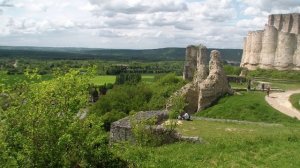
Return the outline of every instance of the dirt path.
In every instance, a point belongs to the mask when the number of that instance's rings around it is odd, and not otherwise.
[[[289,100],[289,98],[292,94],[296,93],[300,93],[300,89],[298,90],[292,90],[284,92],[277,92],[271,93],[269,97],[266,96],[265,99],[272,107],[285,114],[291,117],[296,117],[299,121],[300,119],[300,111],[299,111],[293,107]]]

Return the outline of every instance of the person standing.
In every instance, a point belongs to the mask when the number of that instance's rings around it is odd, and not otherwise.
[[[271,89],[269,85],[267,88],[267,91],[266,92],[268,97],[269,97],[270,91]]]

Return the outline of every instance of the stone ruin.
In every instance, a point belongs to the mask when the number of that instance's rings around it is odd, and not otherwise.
[[[135,115],[126,117],[117,121],[112,123],[110,131],[110,143],[125,141],[133,143],[135,143],[135,139],[134,135],[132,131],[132,120],[134,120],[137,122],[148,119],[155,118],[156,122],[152,127],[154,131],[155,135],[159,136],[160,135],[165,134],[163,143],[170,143],[178,141],[183,141],[197,143],[202,141],[199,137],[193,137],[183,136],[175,131],[169,132],[168,131],[166,135],[166,130],[163,125],[162,127],[163,122],[167,120],[169,118],[168,113],[167,111],[147,111],[143,112],[140,112]]]
[[[190,82],[183,87],[172,96],[183,96],[187,104],[184,110],[189,113],[194,113],[202,110],[210,106],[223,95],[232,93],[231,89],[224,71],[220,58],[220,52],[216,50],[211,51],[210,56],[210,60],[208,63],[208,51],[206,47],[202,45],[197,46],[191,45],[186,48],[186,58],[184,67],[183,78],[184,79]],[[168,104],[167,107],[168,108],[173,104]]]
[[[110,141],[111,143],[121,141],[127,141],[134,142],[134,136],[132,130],[131,120],[130,116],[124,118],[112,123],[111,125],[110,134]],[[145,120],[149,119],[153,117],[156,117],[156,124],[158,125],[162,123],[164,121],[168,119],[168,115],[166,111],[149,111],[145,112],[141,112],[137,113],[134,117],[135,120]]]
[[[258,68],[267,69],[290,70],[300,70],[300,13],[294,13],[292,14],[274,14],[269,16],[268,20],[268,24],[266,24],[264,30],[250,31],[245,39],[244,37],[243,55],[240,66],[246,68],[250,70],[254,70]]]
[[[210,105],[219,98],[224,95],[228,93],[232,93],[220,59],[220,52],[215,50],[211,51],[210,57],[210,61],[208,63],[208,51],[206,47],[202,45],[196,46],[191,45],[187,47],[186,52],[186,60],[183,75],[184,79],[191,82],[187,84],[174,94],[173,96],[184,96],[187,103],[188,103],[184,110],[191,113],[202,110]],[[117,121],[112,123],[110,133],[110,143],[121,141],[128,141],[133,143],[135,142],[134,135],[132,131],[131,119],[140,121],[149,119],[155,117],[156,121],[155,130],[160,134],[164,132],[164,128],[161,124],[168,119],[168,111],[148,111],[144,112],[140,112],[133,116],[129,116]],[[176,132],[171,133],[173,134],[168,135],[167,142],[182,141],[194,142],[198,143],[203,141],[198,137],[191,137],[183,136]],[[171,105],[172,104],[167,104],[167,110]]]

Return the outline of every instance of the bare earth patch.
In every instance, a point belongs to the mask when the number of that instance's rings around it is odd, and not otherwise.
[[[300,111],[293,107],[289,100],[289,98],[292,94],[299,93],[300,93],[300,89],[298,90],[292,90],[284,92],[272,93],[268,96],[265,97],[265,99],[271,106],[284,114],[289,115],[287,116],[298,118],[296,119],[300,120]]]

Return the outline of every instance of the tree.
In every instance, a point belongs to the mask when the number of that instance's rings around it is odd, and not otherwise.
[[[83,74],[78,71],[73,70],[63,75],[58,75],[55,79],[34,84],[24,83],[18,86],[11,94],[13,98],[10,106],[7,110],[0,113],[1,124],[0,133],[0,149],[7,154],[9,159],[0,163],[2,167],[10,167],[14,164],[19,167],[104,167],[121,164],[126,167],[126,163],[121,161],[110,153],[107,143],[107,138],[102,127],[103,123],[95,115],[87,115],[85,118],[80,111],[87,106],[89,93],[88,92],[89,83],[91,76],[89,72]],[[26,74],[31,78],[40,76]],[[5,154],[0,152],[0,156]]]

